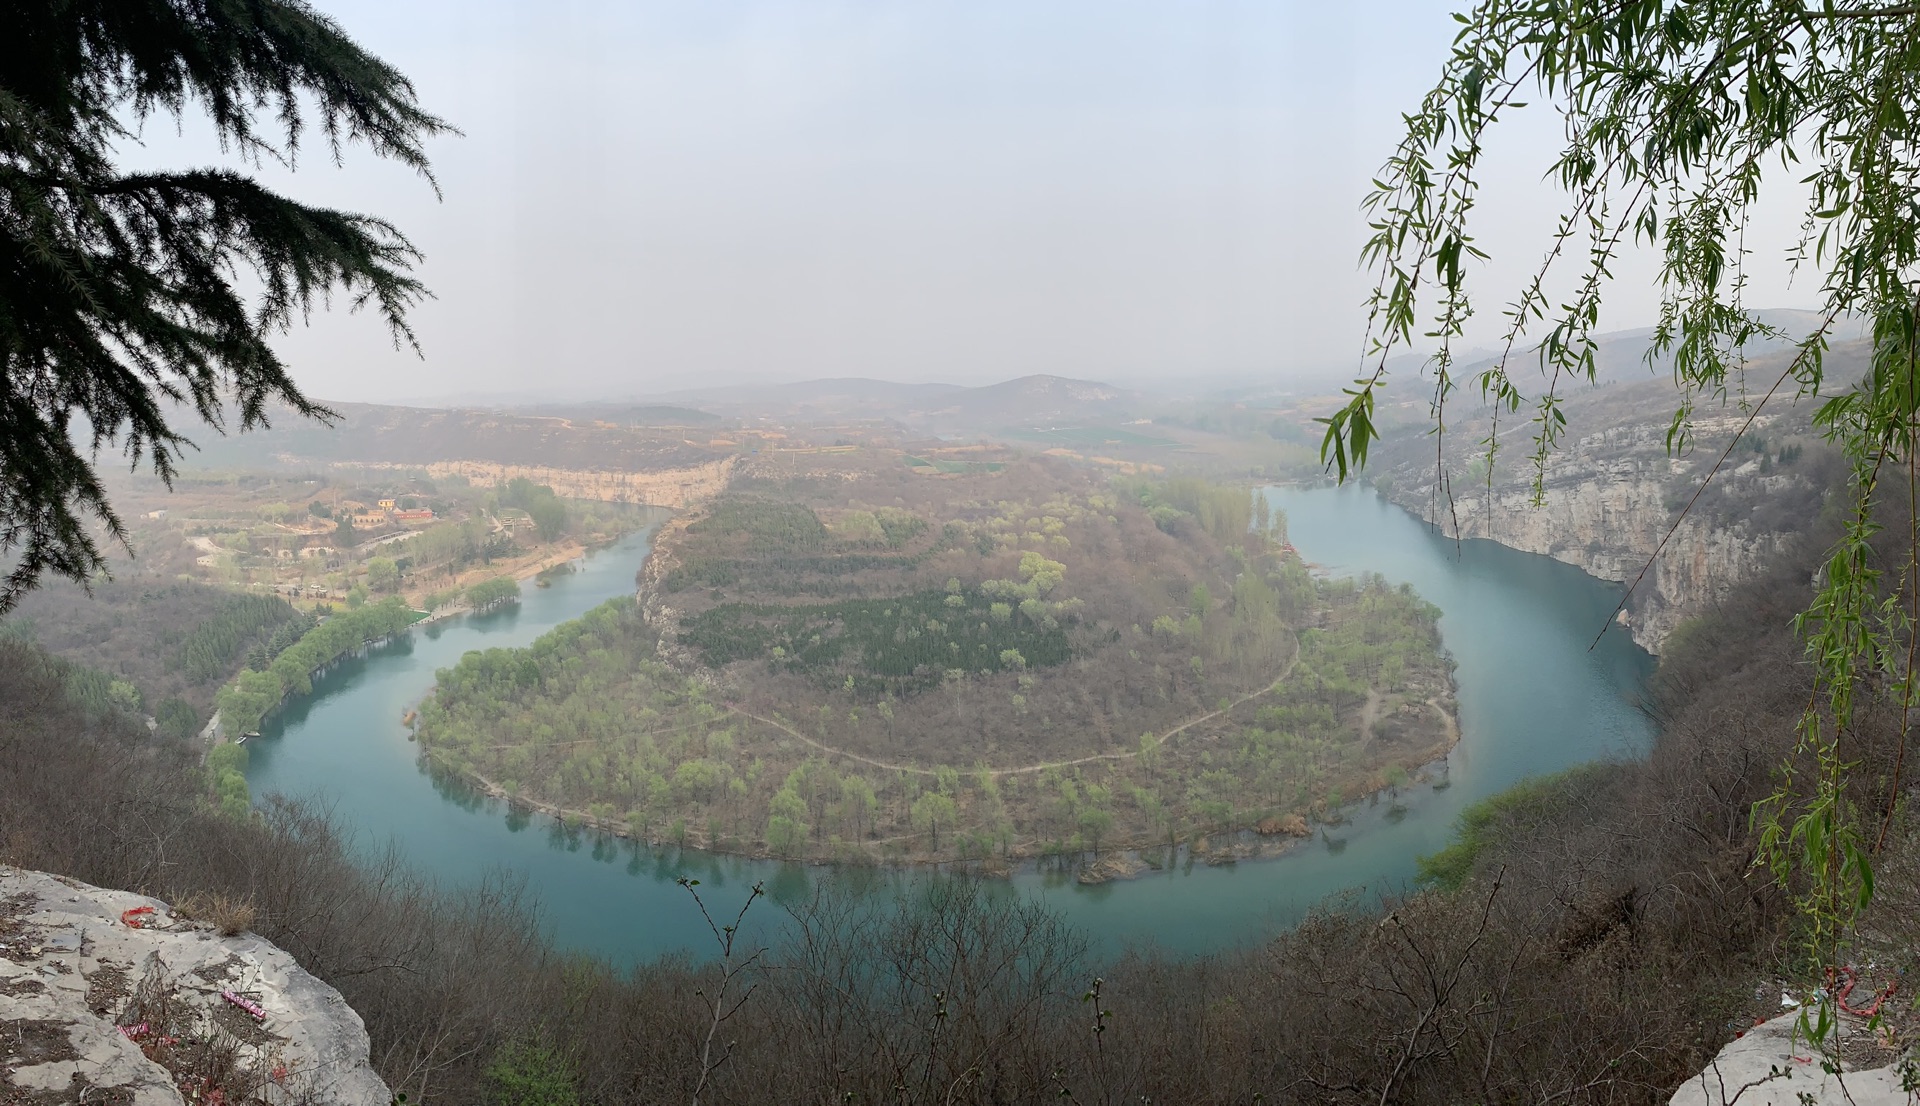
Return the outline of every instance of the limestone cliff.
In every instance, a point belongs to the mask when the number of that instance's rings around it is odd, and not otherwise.
[[[651,550],[638,575],[636,605],[642,618],[658,636],[657,653],[663,661],[688,674],[703,671],[692,652],[678,643],[679,611],[667,604],[663,582],[676,564],[673,549],[676,537],[691,521],[683,516],[669,521],[656,532],[651,543]]]
[[[251,933],[223,937],[213,925],[188,919],[157,900],[0,865],[0,1103],[111,1102],[142,1106],[177,1106],[186,1102],[256,1102],[388,1106],[392,1095],[368,1065],[368,1037],[361,1020],[335,990],[304,972],[287,953]]]
[[[1537,505],[1524,431],[1512,442],[1505,433],[1490,488],[1468,442],[1450,476],[1452,501],[1437,484],[1432,453],[1395,452],[1379,484],[1389,498],[1454,537],[1483,538],[1573,564],[1597,577],[1636,585],[1624,617],[1636,642],[1657,653],[1676,625],[1760,570],[1817,512],[1830,471],[1805,453],[1809,446],[1790,415],[1758,417],[1747,434],[1755,446],[1737,448],[1699,500],[1682,513],[1712,463],[1746,422],[1744,414],[1697,419],[1694,432],[1701,447],[1680,459],[1668,455],[1663,418],[1635,418],[1571,438],[1548,461],[1543,495]]]
[[[427,464],[340,462],[347,467],[422,470],[435,479],[458,475],[479,486],[495,486],[520,477],[552,488],[556,494],[564,498],[681,508],[690,506],[724,489],[737,459],[731,456],[695,465],[653,470],[596,470],[472,460],[435,461]]]

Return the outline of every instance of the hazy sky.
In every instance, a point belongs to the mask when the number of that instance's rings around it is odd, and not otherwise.
[[[438,296],[416,314],[426,359],[392,352],[376,319],[334,314],[283,341],[298,378],[316,396],[335,399],[630,396],[718,384],[850,375],[976,383],[1040,371],[1110,380],[1322,377],[1357,364],[1366,276],[1357,269],[1365,186],[1397,137],[1398,113],[1416,102],[1444,60],[1454,26],[1442,2],[1307,3],[1188,0],[915,0],[905,3],[553,0],[318,0],[355,38],[414,78],[424,104],[465,132],[431,148],[445,200],[407,172],[357,152],[340,168],[311,155],[294,175],[265,174],[301,198],[390,216],[428,255],[422,275]],[[1482,213],[1496,263],[1480,280],[1493,318],[1551,225],[1553,193],[1538,180],[1559,132],[1538,112],[1504,129]],[[157,124],[132,160],[179,164],[215,158],[196,131]],[[1647,266],[1628,262],[1608,321],[1621,326],[1648,321]],[[1753,302],[1789,306],[1811,298],[1763,280]]]

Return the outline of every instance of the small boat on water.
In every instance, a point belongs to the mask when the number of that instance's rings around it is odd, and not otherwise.
[[[260,731],[254,730],[243,732],[235,744],[245,744],[248,740],[261,737]]]

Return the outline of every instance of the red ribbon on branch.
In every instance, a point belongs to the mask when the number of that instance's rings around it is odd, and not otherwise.
[[[1836,1006],[1844,1012],[1861,1018],[1872,1018],[1878,1014],[1884,1002],[1893,996],[1897,987],[1897,980],[1888,983],[1886,987],[1876,994],[1871,1004],[1862,1008],[1857,1008],[1849,1004],[1848,997],[1858,983],[1857,973],[1852,967],[1828,968],[1827,976],[1829,989],[1834,994]],[[1835,988],[1836,977],[1844,977],[1844,983]]]

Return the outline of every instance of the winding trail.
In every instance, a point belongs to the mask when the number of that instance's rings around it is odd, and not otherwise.
[[[936,774],[934,769],[908,764],[880,760],[827,745],[804,734],[783,722],[753,713],[728,702],[725,707],[730,712],[772,727],[822,752],[884,770],[908,773],[931,777]],[[1158,749],[1174,736],[1192,727],[1227,713],[1249,701],[1277,690],[1290,676],[1301,653],[1297,636],[1295,648],[1284,669],[1273,681],[1232,701],[1227,705],[1194,717],[1156,736],[1154,748]],[[1137,757],[1142,750],[1135,748],[1126,751],[1096,754],[1075,758],[1014,767],[989,769],[987,774],[996,779],[1014,775],[1026,774],[1105,761],[1125,760]]]
[[[1376,688],[1369,687],[1364,705],[1362,709],[1358,727],[1362,750],[1373,743],[1375,725],[1382,697]]]

